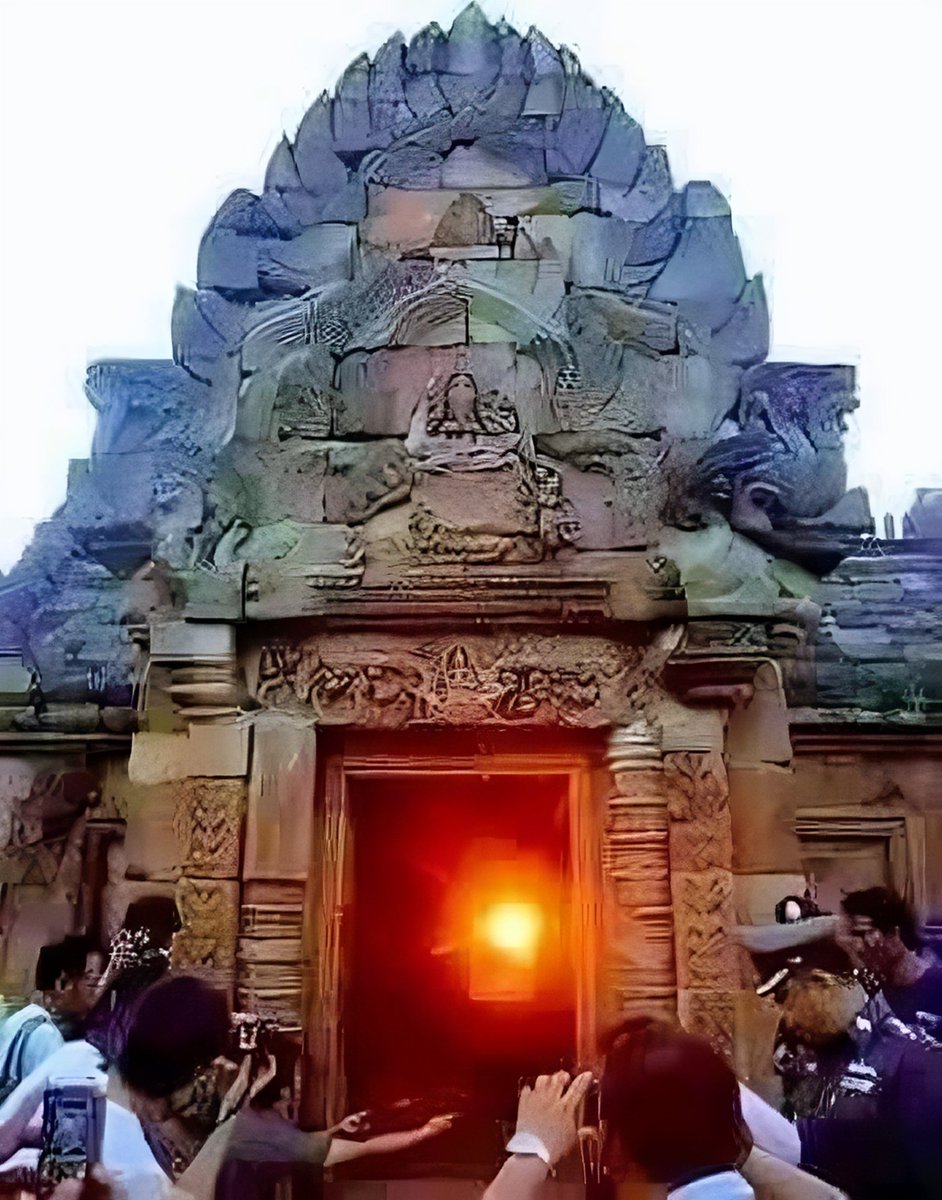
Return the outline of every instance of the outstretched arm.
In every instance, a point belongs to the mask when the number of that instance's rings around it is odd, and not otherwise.
[[[324,1164],[328,1167],[357,1158],[372,1155],[394,1153],[410,1148],[449,1129],[454,1121],[451,1115],[432,1118],[424,1125],[417,1129],[380,1135],[361,1142],[341,1139],[332,1139]]]

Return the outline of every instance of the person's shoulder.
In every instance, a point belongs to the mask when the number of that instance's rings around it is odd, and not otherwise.
[[[95,1046],[83,1039],[69,1040],[61,1044],[50,1061],[56,1070],[72,1070],[79,1071],[86,1070],[90,1073],[103,1073],[104,1061],[100,1052]]]
[[[269,1162],[301,1161],[319,1163],[325,1158],[330,1144],[330,1136],[323,1132],[305,1132],[273,1110],[260,1110],[246,1104],[232,1120],[233,1132],[226,1150],[226,1160],[238,1159],[244,1161]]]
[[[32,1052],[41,1052],[46,1057],[56,1052],[64,1045],[64,1039],[61,1032],[52,1020],[47,1019],[39,1022],[31,1028],[27,1036],[27,1047],[24,1056],[28,1058]],[[25,1028],[22,1024],[19,1028]]]
[[[28,1022],[38,1019],[45,1023],[52,1023],[46,1010],[40,1005],[31,1002],[12,1012],[0,1024],[0,1036],[11,1037]]]

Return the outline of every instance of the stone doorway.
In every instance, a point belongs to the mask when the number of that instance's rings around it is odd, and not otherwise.
[[[497,1097],[505,1092],[512,1111],[518,1077],[533,1068],[594,1059],[600,942],[601,836],[605,790],[600,748],[584,737],[511,743],[453,730],[413,736],[332,735],[320,756],[324,860],[313,869],[307,908],[307,945],[319,948],[308,1018],[309,1072],[305,1109],[330,1123],[354,1108],[453,1087],[469,1095],[468,1105],[496,1113]]]

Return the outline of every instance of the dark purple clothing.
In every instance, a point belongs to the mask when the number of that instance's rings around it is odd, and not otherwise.
[[[942,966],[934,965],[929,967],[915,983],[903,987],[883,986],[883,993],[887,1002],[898,1018],[907,1024],[917,1023],[917,1014],[921,1012],[930,1014],[942,1020]]]

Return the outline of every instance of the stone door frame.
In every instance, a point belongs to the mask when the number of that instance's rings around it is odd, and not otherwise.
[[[554,729],[552,739],[557,749],[522,749],[530,742],[548,740],[530,727],[490,747],[491,739],[470,731],[441,730],[421,735],[422,750],[407,734],[369,734],[359,731],[327,738],[319,756],[316,809],[322,855],[312,866],[305,908],[305,941],[315,964],[303,1020],[309,1033],[303,1106],[305,1122],[321,1118],[331,1125],[345,1116],[343,1020],[343,915],[352,898],[353,873],[348,784],[351,778],[391,779],[409,775],[558,775],[567,778],[572,880],[573,939],[576,949],[576,1049],[579,1062],[591,1065],[597,1057],[600,958],[602,949],[602,842],[608,773],[604,765],[601,742]]]

